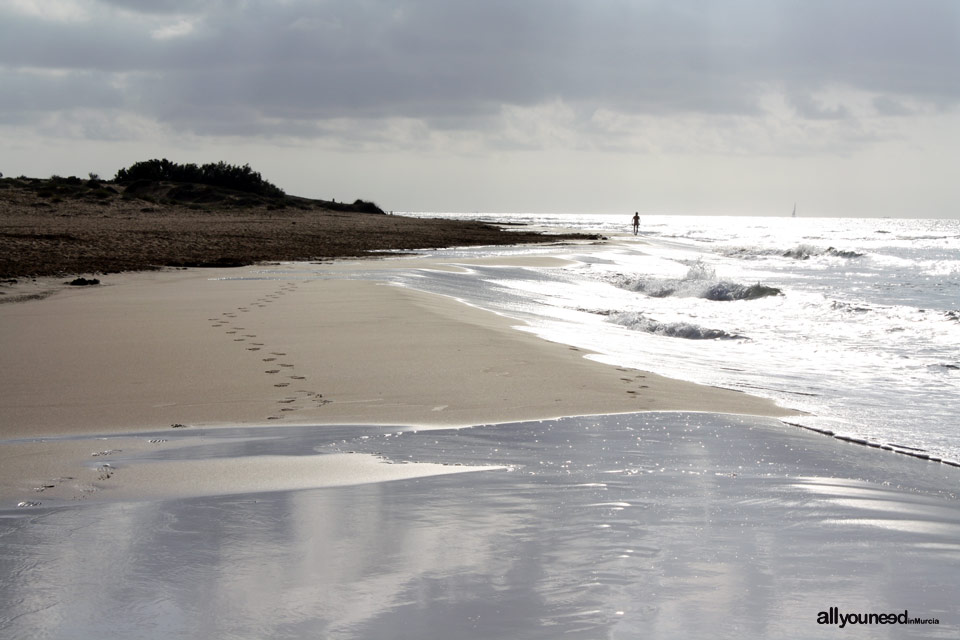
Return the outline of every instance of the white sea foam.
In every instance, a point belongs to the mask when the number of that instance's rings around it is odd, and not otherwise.
[[[561,269],[477,269],[471,274],[430,274],[427,278],[407,279],[409,286],[440,292],[525,320],[542,337],[595,351],[599,360],[704,383],[743,389],[812,413],[800,423],[878,442],[896,442],[955,459],[960,457],[960,270],[960,220],[819,219],[644,216],[639,237],[629,236],[629,216],[513,215],[486,216],[493,221],[521,222],[538,229],[571,229],[617,236],[609,246],[585,245],[570,247],[567,256],[577,264]],[[458,256],[483,254],[483,249],[456,250]]]

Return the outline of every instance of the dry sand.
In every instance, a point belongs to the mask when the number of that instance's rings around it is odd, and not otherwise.
[[[23,490],[82,475],[76,465],[100,450],[90,436],[168,429],[247,425],[385,424],[442,427],[645,410],[683,410],[764,415],[787,414],[769,401],[735,392],[686,383],[638,371],[619,369],[585,359],[582,351],[541,340],[513,328],[518,322],[443,297],[371,281],[341,279],[339,271],[363,269],[365,262],[350,261],[324,267],[331,279],[316,279],[317,265],[298,265],[312,278],[266,276],[257,268],[132,273],[109,277],[99,287],[68,288],[46,298],[0,306],[4,365],[0,370],[0,439],[0,496],[24,496]],[[458,268],[424,259],[388,261],[398,268]],[[124,445],[127,452],[156,445],[137,439]],[[560,264],[552,258],[536,258],[536,264]],[[84,494],[98,483],[83,481]],[[37,442],[59,436],[58,442]]]

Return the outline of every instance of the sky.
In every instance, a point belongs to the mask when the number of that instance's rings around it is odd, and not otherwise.
[[[164,157],[176,162],[247,164],[288,193],[305,197],[373,200],[385,209],[400,211],[788,215],[796,202],[799,216],[960,217],[960,0],[0,0],[0,169],[6,176],[99,175],[106,178],[136,161]]]

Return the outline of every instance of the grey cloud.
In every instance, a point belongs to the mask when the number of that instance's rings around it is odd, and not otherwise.
[[[146,14],[196,13],[203,10],[203,5],[199,4],[196,0],[99,0],[101,4]]]
[[[771,52],[773,63],[799,86],[838,83],[880,93],[906,95],[943,104],[955,104],[960,98],[960,76],[957,72],[957,64],[960,59],[960,4],[947,0],[929,0],[921,2],[894,0],[848,0],[842,3],[823,0],[797,0],[782,14],[781,47]]]
[[[6,26],[0,41],[0,66],[68,68],[84,72],[123,74],[126,89],[123,94],[101,83],[103,101],[130,106],[172,125],[203,133],[221,133],[225,127],[245,131],[319,131],[314,122],[328,118],[406,116],[433,123],[480,127],[504,105],[531,105],[557,99],[585,108],[607,107],[633,113],[757,114],[760,96],[771,87],[782,87],[799,114],[811,119],[847,117],[844,106],[824,110],[810,96],[834,84],[884,94],[891,102],[908,98],[949,106],[960,100],[960,76],[955,68],[960,55],[960,2],[929,0],[919,3],[902,0],[799,1],[665,2],[546,0],[509,1],[381,0],[198,3],[182,1],[100,0],[105,5],[140,12],[144,19],[114,12],[89,23],[51,23],[0,14]],[[195,19],[193,30],[178,37],[155,39],[151,30],[181,14]],[[49,83],[38,82],[36,100],[50,103]],[[66,81],[60,98],[65,108],[74,102]],[[265,117],[287,123],[256,124]],[[225,125],[224,113],[238,120]]]
[[[905,106],[902,102],[885,95],[877,96],[873,101],[873,106],[880,115],[891,116],[905,116],[912,115],[915,111]]]
[[[110,75],[99,72],[84,72],[62,75],[58,74],[9,71],[0,70],[0,85],[3,89],[0,93],[0,119],[22,121],[22,116],[36,117],[44,113],[63,109],[66,96],[71,108],[88,108],[101,109],[114,107],[123,102],[123,93],[113,86]]]
[[[798,93],[793,95],[789,99],[790,103],[803,118],[813,120],[842,120],[852,117],[849,109],[842,105],[832,106],[826,106],[819,101],[804,93]]]

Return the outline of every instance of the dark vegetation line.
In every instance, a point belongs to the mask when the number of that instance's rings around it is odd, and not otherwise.
[[[194,209],[229,206],[236,207],[266,206],[271,209],[283,209],[287,207],[308,208],[320,207],[332,211],[348,211],[383,214],[383,210],[374,203],[358,199],[351,203],[291,196],[264,178],[247,164],[242,166],[231,165],[221,161],[202,165],[174,163],[166,159],[152,159],[135,163],[129,167],[118,170],[112,181],[104,181],[95,173],[88,174],[89,178],[85,180],[76,176],[62,177],[54,174],[49,180],[21,176],[14,181],[20,185],[32,189],[51,204],[58,204],[65,198],[106,201],[118,195],[127,200],[138,200],[159,204],[182,204]],[[0,188],[11,187],[10,180],[0,182]]]
[[[121,184],[129,184],[139,180],[185,182],[216,186],[277,198],[281,198],[286,195],[283,190],[262,178],[260,173],[252,170],[248,163],[242,166],[230,165],[222,161],[203,165],[174,163],[164,158],[137,162],[127,168],[123,168],[117,171],[114,181]]]

